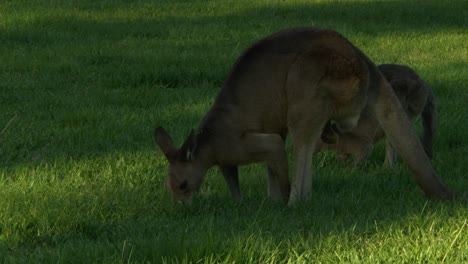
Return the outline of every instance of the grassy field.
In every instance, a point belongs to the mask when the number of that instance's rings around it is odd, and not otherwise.
[[[241,51],[263,36],[287,27],[312,25],[336,29],[358,46],[376,63],[398,63],[412,66],[432,86],[437,97],[439,120],[433,164],[440,178],[453,190],[468,192],[468,117],[465,107],[468,100],[468,12],[465,1],[329,1],[182,1],[9,0],[0,2],[0,263],[59,263],[66,262],[99,263],[193,262],[200,263],[468,263],[468,206],[466,202],[431,201],[425,198],[405,166],[400,163],[393,171],[380,168],[384,157],[383,144],[378,146],[367,164],[352,169],[335,161],[332,152],[314,156],[314,188],[312,200],[291,208],[267,200],[265,169],[260,165],[241,167],[241,182],[244,198],[241,204],[234,203],[218,170],[211,170],[191,207],[171,206],[165,183],[167,162],[153,142],[153,129],[159,125],[165,126],[178,145],[198,123],[210,106],[230,68]]]

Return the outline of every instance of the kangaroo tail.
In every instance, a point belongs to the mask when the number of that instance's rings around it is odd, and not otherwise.
[[[422,143],[428,157],[432,158],[432,149],[433,141],[435,136],[437,123],[437,118],[435,100],[434,95],[432,89],[427,86],[428,96],[427,101],[421,114],[422,120],[423,130],[423,134]]]

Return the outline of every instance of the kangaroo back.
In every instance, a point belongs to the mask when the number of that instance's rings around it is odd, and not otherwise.
[[[426,103],[423,110],[421,114],[422,119],[423,133],[422,143],[427,155],[432,159],[432,146],[436,131],[437,120],[437,116],[435,106],[435,100],[432,89],[426,85],[428,95]]]

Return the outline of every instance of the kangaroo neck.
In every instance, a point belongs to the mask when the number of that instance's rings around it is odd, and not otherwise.
[[[227,107],[219,107],[216,103],[205,116],[198,127],[196,136],[197,146],[197,152],[203,164],[210,167],[219,164],[219,162],[217,153],[222,147],[224,141],[229,140],[229,136],[235,128],[233,127],[234,121],[231,116]]]

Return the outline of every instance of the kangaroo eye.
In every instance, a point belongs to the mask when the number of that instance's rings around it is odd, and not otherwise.
[[[185,181],[183,181],[179,186],[179,188],[180,190],[184,190],[188,187],[188,183],[186,179]]]

